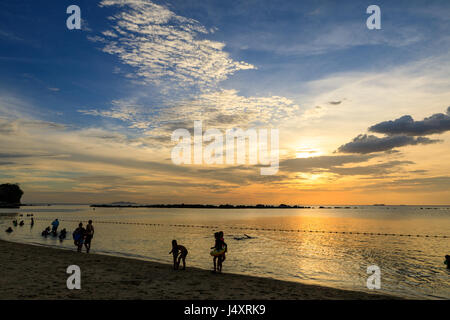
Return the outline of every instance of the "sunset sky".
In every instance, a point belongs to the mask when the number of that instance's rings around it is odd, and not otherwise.
[[[450,1],[376,1],[381,9],[381,30],[368,30],[366,8],[373,2],[357,1],[172,0],[165,1],[130,0],[40,1],[2,0],[0,4],[0,183],[19,183],[25,192],[22,202],[81,203],[127,201],[142,203],[325,204],[450,204]],[[181,127],[192,131],[194,120],[202,120],[204,128],[277,128],[280,136],[280,169],[276,175],[262,176],[257,165],[176,165],[171,162],[172,131]],[[73,3],[81,7],[82,30],[68,30],[66,8]]]

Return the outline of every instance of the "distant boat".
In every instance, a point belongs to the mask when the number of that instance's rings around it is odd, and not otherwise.
[[[385,204],[375,204],[372,206],[385,206]]]

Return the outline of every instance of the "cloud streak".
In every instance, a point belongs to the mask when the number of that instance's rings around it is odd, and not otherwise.
[[[259,97],[246,97],[239,94],[236,90],[230,89],[204,93],[194,98],[187,98],[177,102],[172,102],[169,106],[151,108],[142,103],[132,99],[116,100],[112,102],[113,107],[109,110],[87,109],[77,110],[85,115],[98,116],[113,119],[117,119],[128,123],[130,128],[146,129],[147,136],[166,136],[167,141],[170,141],[170,133],[177,128],[193,128],[193,120],[201,120],[206,124],[221,129],[234,127],[267,126],[273,127],[297,116],[300,108],[295,102],[287,98],[279,96]]]
[[[327,173],[342,176],[362,176],[385,175],[397,171],[404,165],[415,164],[411,161],[405,161],[393,160],[379,163],[362,165],[354,165],[356,164],[365,163],[379,155],[375,155],[362,154],[358,155],[345,155],[323,156],[293,159],[287,159],[280,162],[280,169],[286,172],[306,173],[313,174]]]
[[[391,150],[395,148],[409,145],[430,144],[440,142],[440,140],[435,140],[424,137],[420,137],[416,138],[408,136],[402,135],[382,137],[381,138],[373,135],[363,134],[365,135],[359,135],[350,142],[343,145],[339,147],[337,151],[343,153],[349,153],[366,154]]]

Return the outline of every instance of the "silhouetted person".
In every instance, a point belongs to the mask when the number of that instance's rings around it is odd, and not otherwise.
[[[222,248],[224,249],[224,253],[221,255],[219,257],[220,264],[219,265],[219,272],[223,271],[222,270],[222,265],[226,258],[227,246],[227,245],[224,241],[224,235],[222,231],[220,231],[219,234],[219,238],[222,244]]]
[[[65,228],[61,230],[59,237],[60,240],[64,240],[66,237],[67,232]]]
[[[7,230],[6,228],[6,232],[9,233],[13,232],[13,230],[10,226]]]
[[[31,218],[31,227],[35,226],[34,225],[34,218]]]
[[[168,253],[173,255],[174,264],[174,268],[176,271],[179,267],[181,260],[183,261],[183,266],[182,270],[185,270],[186,266],[185,260],[188,253],[188,251],[184,246],[180,245],[178,245],[176,240],[172,240],[172,250]]]
[[[220,251],[221,249],[219,238],[219,234],[220,233],[216,232],[214,234],[215,241],[215,245],[210,249],[215,249],[215,251]],[[217,268],[217,256],[213,256],[214,271],[212,272],[216,272]]]
[[[13,224],[16,228],[18,224],[17,220],[13,220]]]
[[[91,242],[94,235],[94,228],[92,222],[92,220],[89,220],[87,225],[86,228],[85,240],[84,244],[86,248],[86,252],[89,253],[91,246]]]
[[[50,234],[50,230],[51,230],[49,226],[41,233],[42,235],[42,236],[46,237]]]
[[[52,224],[52,232],[55,233],[56,233],[59,226],[59,222],[58,219],[56,219],[52,222],[51,226]]]
[[[24,226],[24,221],[22,221],[24,220],[20,221],[19,226]]]
[[[447,269],[450,269],[450,255],[446,255],[445,257],[446,259],[444,263],[447,265]]]
[[[213,261],[214,267],[214,272],[218,271],[220,273],[222,270],[222,264],[225,259],[225,253],[227,250],[227,246],[223,239],[223,232],[217,232],[214,234],[215,240],[215,246],[210,249],[214,249],[215,252],[222,252],[222,253],[218,255],[214,255]]]
[[[80,221],[79,226],[73,233],[73,237],[75,246],[77,246],[77,251],[80,252],[82,251],[82,247],[84,242],[85,234],[86,230],[83,227],[83,225]]]

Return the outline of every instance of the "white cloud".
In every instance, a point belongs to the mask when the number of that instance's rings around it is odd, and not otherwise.
[[[135,122],[140,109],[140,106],[135,103],[135,99],[131,99],[129,100],[113,100],[112,103],[113,107],[109,110],[101,111],[94,109],[81,109],[77,111],[87,115],[99,116],[116,119],[123,121]]]
[[[300,107],[288,98],[278,96],[262,97],[246,97],[241,95],[235,90],[220,90],[212,92],[204,93],[192,99],[186,99],[166,107],[149,107],[139,103],[134,99],[113,101],[113,107],[109,110],[85,109],[77,111],[87,115],[118,119],[128,123],[130,128],[147,129],[147,135],[160,135],[165,134],[169,131],[174,130],[173,126],[178,126],[185,124],[193,126],[193,120],[202,120],[206,125],[221,128],[260,126],[278,126],[287,120],[298,116]]]
[[[133,76],[148,83],[190,87],[195,86],[201,89],[213,87],[219,82],[225,80],[236,71],[255,68],[254,66],[245,62],[234,61],[227,52],[223,51],[225,44],[220,42],[202,39],[198,36],[212,33],[197,21],[177,15],[165,7],[145,0],[124,1],[120,0],[104,0],[100,3],[100,7],[118,6],[123,10],[109,18],[112,23],[112,29],[104,31],[101,37],[92,38],[94,42],[104,43],[103,52],[118,56],[122,62],[135,68],[136,72]]]
[[[215,28],[207,28],[195,20],[179,16],[167,8],[145,0],[122,1],[118,0],[102,0],[100,7],[117,7],[120,11],[109,18],[111,22],[111,28],[103,32],[101,36],[90,37],[90,40],[103,46],[103,51],[117,56],[126,64],[133,67],[135,72],[123,74],[128,78],[139,84],[159,84],[160,93],[170,93],[170,97],[159,105],[146,101],[145,93],[138,98],[114,100],[110,110],[82,108],[79,113],[124,121],[130,128],[145,129],[148,136],[153,136],[160,140],[175,125],[191,123],[195,120],[203,120],[206,124],[217,128],[244,127],[251,125],[278,125],[283,121],[297,116],[299,107],[292,100],[280,96],[258,97],[246,97],[231,89],[220,89],[218,83],[226,79],[236,71],[256,68],[248,63],[234,61],[224,49],[225,43],[204,39],[204,36],[215,32]],[[176,89],[181,87],[201,89],[191,91],[186,95],[178,94]]]

